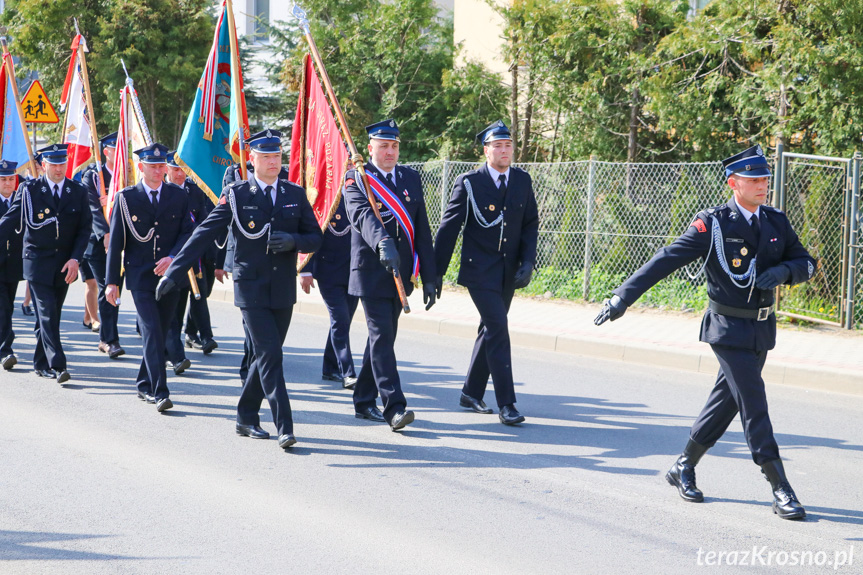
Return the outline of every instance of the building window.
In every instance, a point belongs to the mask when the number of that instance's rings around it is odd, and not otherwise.
[[[267,28],[270,21],[270,0],[248,0],[247,5],[247,34],[255,43],[269,43],[269,36]]]

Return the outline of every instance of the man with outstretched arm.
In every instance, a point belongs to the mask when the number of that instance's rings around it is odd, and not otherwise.
[[[690,430],[690,437],[682,453],[665,476],[685,501],[702,502],[704,497],[696,485],[695,467],[702,457],[724,433],[739,412],[751,456],[770,483],[774,494],[773,511],[783,519],[803,519],[805,511],[788,481],[770,420],[762,371],[768,351],[776,345],[775,288],[780,285],[793,285],[807,281],[814,275],[816,263],[801,243],[785,214],[767,205],[770,170],[760,145],[756,145],[723,161],[726,178],[734,196],[725,204],[701,211],[683,234],[670,245],[661,249],[613,293],[613,297],[605,302],[595,321],[596,325],[619,318],[648,289],[676,270],[703,257],[710,304],[702,320],[700,340],[710,345],[720,365],[716,382],[706,404]]]

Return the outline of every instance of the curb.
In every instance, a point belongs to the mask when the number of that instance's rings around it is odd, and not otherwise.
[[[514,347],[539,350],[639,365],[646,365],[714,375],[719,370],[719,365],[713,353],[707,353],[633,344],[624,341],[574,336],[570,334],[558,334],[523,328],[510,328],[511,343]],[[769,360],[763,371],[764,380],[769,385],[776,384],[814,390],[863,396],[863,372],[825,368],[814,368],[796,365],[778,364]],[[403,315],[399,321],[399,328],[418,332],[474,340],[477,334],[477,323],[450,319],[435,319],[422,316]],[[295,313],[323,317],[327,317],[328,313],[322,301],[298,301],[295,307]],[[216,285],[209,299],[233,303],[233,292],[229,286]],[[354,319],[364,321],[363,308],[359,305]]]

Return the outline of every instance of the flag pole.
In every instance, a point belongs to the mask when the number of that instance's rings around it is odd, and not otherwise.
[[[232,5],[232,0],[225,0],[225,8],[227,12],[232,63],[232,68],[236,67],[237,74],[232,74],[232,94],[236,94],[237,115],[239,127],[238,141],[239,151],[239,159],[240,175],[242,180],[247,180],[248,176],[247,171],[247,158],[245,146],[245,132],[248,126],[242,124],[244,115],[243,112],[245,107],[244,92],[239,88],[240,76],[240,65],[238,43]]]
[[[10,65],[6,67],[8,80],[11,84],[15,101],[17,112],[23,133],[24,139],[29,160],[31,174],[34,179],[38,177],[36,163],[34,158],[33,149],[30,144],[29,136],[26,132],[26,124],[21,104],[20,96],[10,54],[8,49],[6,36],[5,36],[7,29],[3,26],[0,30],[0,45],[2,45],[3,57],[9,59]],[[35,138],[35,123],[34,125],[34,140]]]
[[[105,188],[102,170],[101,153],[98,139],[91,93],[85,55],[85,51],[86,39],[82,36],[83,42],[78,42],[78,55],[81,66],[83,84],[88,112],[88,116],[90,127],[91,153],[96,164],[99,186],[99,193],[100,197],[106,197],[107,193]],[[103,207],[103,215],[108,222],[108,208],[107,203]],[[80,35],[77,19],[74,19],[76,34]]]
[[[363,180],[369,203],[376,218],[383,223],[372,189],[369,184],[367,175],[364,168],[364,159],[358,151],[349,131],[345,117],[337,99],[331,82],[325,68],[319,51],[311,34],[308,20],[305,11],[294,3],[292,14],[298,20],[320,75],[323,81],[332,106],[336,114],[342,135],[350,150],[352,163]],[[403,310],[406,314],[411,312],[406,293],[398,270],[394,268],[393,273],[394,280]]]

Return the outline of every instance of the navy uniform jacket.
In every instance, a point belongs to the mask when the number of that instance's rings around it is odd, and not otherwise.
[[[187,177],[183,186],[188,196],[189,202],[189,210],[194,226],[196,227],[205,220],[214,207],[213,203],[203,190],[192,179]],[[214,242],[201,258],[211,261],[215,261],[218,249]],[[195,265],[196,271],[200,271],[197,265]]]
[[[340,201],[338,207],[329,224],[323,234],[323,242],[318,251],[313,254],[304,271],[309,271],[315,280],[329,285],[348,286],[350,274],[352,230],[345,211],[344,201]]]
[[[189,201],[184,189],[164,181],[159,196],[158,213],[154,208],[150,197],[140,182],[134,186],[128,187],[117,194],[112,211],[107,267],[107,284],[120,285],[121,256],[127,289],[154,291],[160,279],[153,271],[157,261],[167,256],[175,257],[194,229],[189,210]],[[152,238],[146,242],[139,242],[129,230],[121,209],[121,198],[125,199],[132,225],[140,237],[146,237],[150,230],[154,230]],[[178,283],[187,282],[185,269]]]
[[[36,225],[46,224],[36,230],[25,221],[23,236],[23,268],[24,278],[35,283],[54,283],[55,277],[69,259],[82,260],[91,231],[91,214],[87,190],[79,183],[69,179],[64,179],[59,206],[55,203],[46,176],[33,180],[29,180],[20,184],[12,206],[0,220],[0,243],[10,240],[21,224],[24,198],[29,190],[33,213],[25,217]]]
[[[464,224],[463,241],[458,283],[466,287],[501,291],[505,285],[511,287],[516,272],[521,264],[527,262],[534,264],[536,259],[539,219],[538,211],[530,175],[520,168],[511,167],[505,200],[488,171],[488,164],[483,164],[480,168],[461,175],[456,179],[451,197],[436,238],[435,247],[438,271],[442,276],[446,272],[461,229]],[[469,203],[464,180],[469,180],[477,207],[485,220],[490,223],[496,219],[504,208],[503,239],[499,225],[488,228],[481,227]]]
[[[630,305],[652,286],[679,268],[707,255],[713,241],[712,220],[716,219],[722,232],[722,254],[711,252],[705,269],[709,299],[728,306],[753,310],[774,304],[774,291],[754,288],[750,299],[750,289],[735,286],[722,268],[717,255],[725,260],[733,274],[744,274],[749,267],[751,259],[757,255],[756,274],[782,263],[791,270],[788,286],[807,281],[814,274],[816,262],[802,245],[784,213],[768,206],[760,206],[760,240],[756,246],[754,232],[732,198],[727,204],[699,212],[687,231],[670,245],[661,249],[623,284],[613,292]],[[763,321],[719,315],[708,308],[703,317],[700,338],[703,342],[759,351],[772,349],[775,345],[776,327],[775,313]]]
[[[7,282],[16,282],[23,279],[23,265],[22,261],[23,251],[23,241],[22,234],[14,234],[2,242],[0,249],[0,281]],[[7,209],[5,201],[0,200],[0,219],[6,213]],[[9,209],[10,209],[16,193],[13,193],[9,200]]]
[[[292,307],[296,301],[296,276],[297,252],[313,252],[321,246],[322,234],[304,189],[286,180],[279,179],[275,206],[271,209],[261,190],[245,181],[235,182],[223,190],[219,203],[204,222],[200,224],[165,274],[179,284],[185,272],[229,226],[236,242],[233,262],[234,300],[236,306],[242,308],[259,307],[277,309]],[[275,254],[267,250],[268,232],[256,239],[249,239],[243,232],[253,235],[258,234],[268,222],[273,230],[292,234],[296,243],[296,250]],[[228,193],[235,195],[237,212],[235,221]]]
[[[397,298],[398,294],[392,276],[380,262],[377,247],[381,240],[389,237],[394,239],[398,247],[400,258],[400,274],[407,295],[412,292],[413,286],[410,280],[413,266],[413,259],[408,238],[395,219],[383,206],[379,209],[386,224],[382,224],[375,216],[365,194],[356,182],[359,177],[355,169],[347,171],[343,199],[348,217],[354,229],[351,241],[351,271],[348,290],[350,294],[362,297],[380,297]],[[395,168],[396,192],[412,219],[415,231],[415,247],[420,263],[420,273],[423,283],[435,283],[436,271],[432,240],[420,177],[416,170],[398,164]],[[386,184],[383,174],[371,163],[365,163],[366,172],[373,174]]]
[[[82,177],[81,183],[88,189],[90,209],[92,216],[92,231],[83,257],[89,258],[94,257],[100,258],[105,256],[104,236],[109,233],[110,226],[105,217],[103,208],[100,202],[99,184],[96,175],[96,163],[89,165]],[[106,193],[111,183],[111,174],[103,163],[102,172]]]

